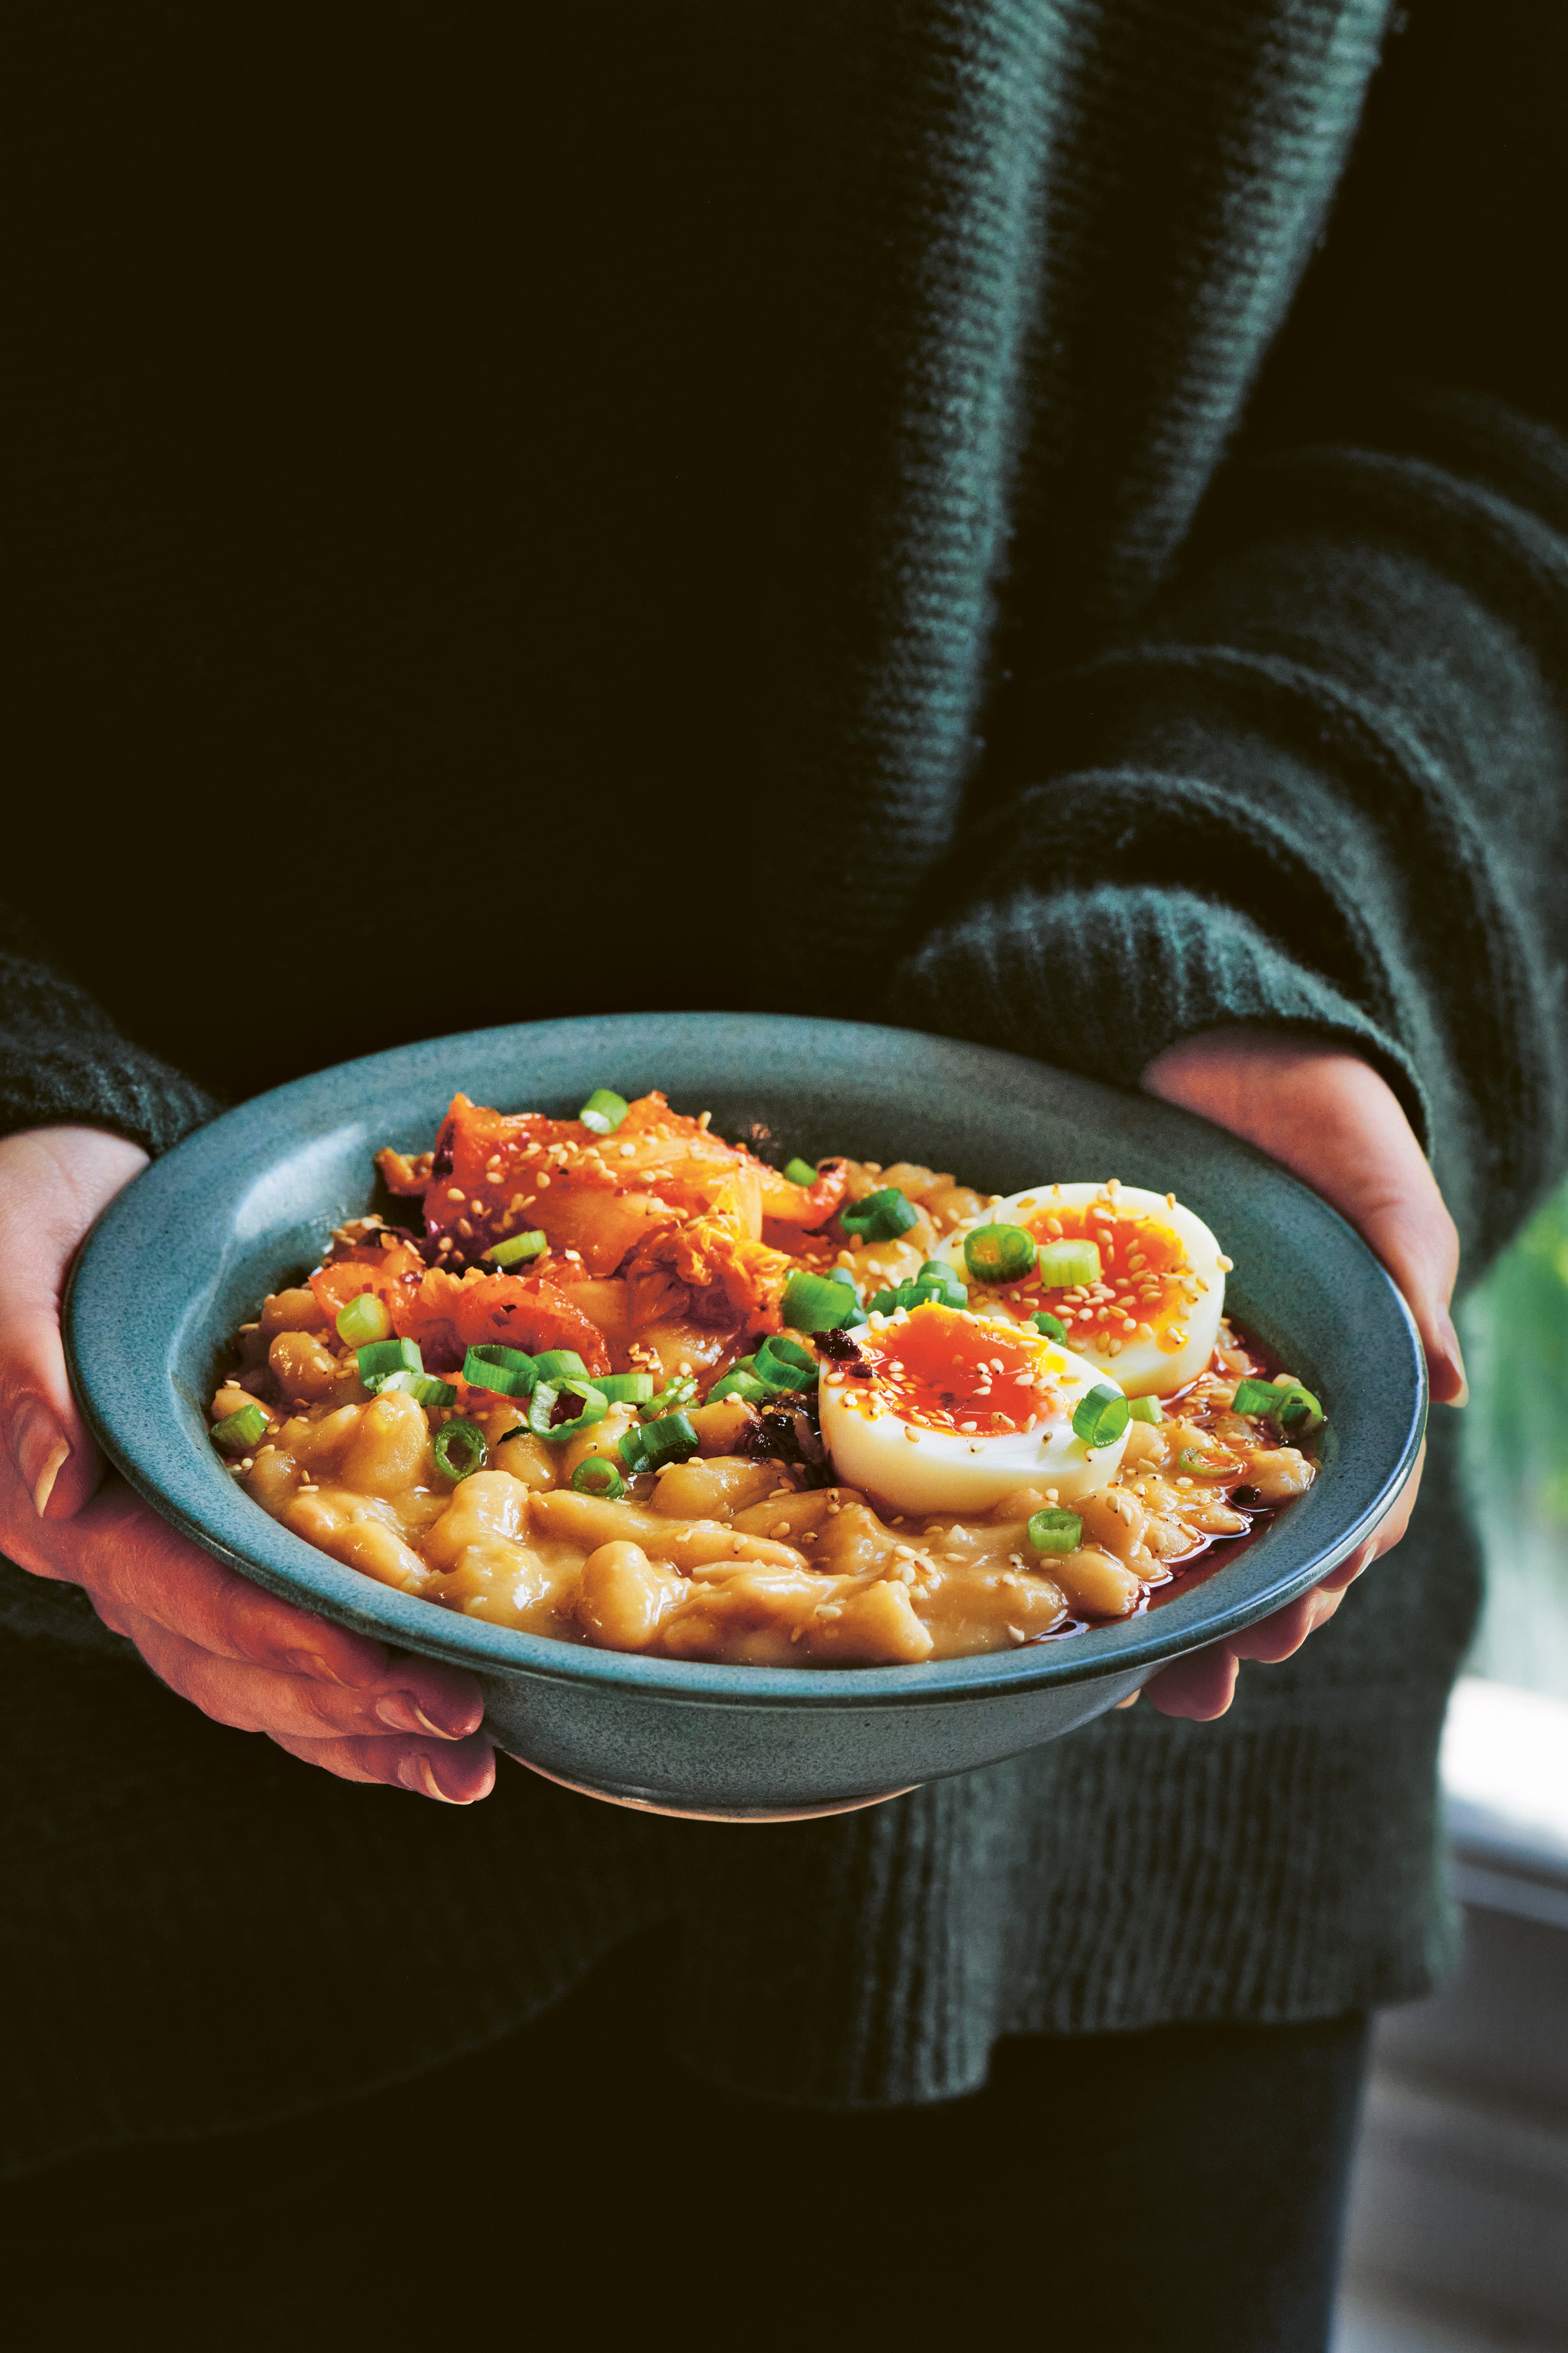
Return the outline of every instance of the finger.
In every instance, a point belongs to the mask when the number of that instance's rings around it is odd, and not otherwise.
[[[1381,1557],[1394,1548],[1406,1534],[1418,1500],[1426,1451],[1424,1440],[1410,1474],[1393,1504],[1373,1530],[1372,1538],[1373,1558]]]
[[[387,1654],[384,1645],[283,1602],[221,1565],[163,1522],[116,1479],[60,1535],[58,1546],[103,1615],[113,1608],[154,1621],[211,1653],[353,1687],[374,1685],[385,1672]]]
[[[317,1740],[289,1736],[273,1736],[279,1746],[293,1757],[348,1780],[384,1784],[449,1804],[468,1805],[486,1798],[494,1785],[494,1754],[489,1742],[477,1738],[449,1746],[432,1744],[421,1746],[390,1737],[365,1736]]]
[[[1328,1589],[1321,1585],[1289,1606],[1228,1640],[1228,1646],[1238,1659],[1266,1663],[1278,1663],[1295,1654],[1313,1632],[1335,1614],[1343,1598],[1342,1589]]]
[[[104,1462],[70,1395],[55,1303],[40,1304],[17,1297],[9,1281],[0,1321],[0,1419],[12,1471],[22,1491],[21,1506],[39,1520],[68,1518],[87,1503],[103,1476]]]
[[[477,1733],[482,1718],[482,1701],[477,1690],[452,1695],[432,1715],[428,1696],[395,1663],[381,1684],[358,1691],[213,1655],[153,1620],[126,1610],[117,1630],[127,1634],[159,1677],[213,1719],[243,1730],[314,1739],[389,1732],[454,1742]]]
[[[1294,1654],[1312,1631],[1314,1594],[1310,1592],[1227,1640],[1227,1645],[1237,1659],[1276,1663]]]
[[[1321,1579],[1318,1589],[1330,1592],[1343,1591],[1363,1573],[1378,1556],[1375,1542],[1369,1540],[1356,1548],[1346,1562],[1342,1563]]]
[[[405,1728],[417,1731],[420,1719],[439,1734],[461,1737],[482,1719],[482,1697],[474,1676],[437,1661],[407,1653],[392,1658],[384,1645],[279,1600],[214,1560],[174,1531],[115,1479],[87,1510],[56,1535],[55,1549],[68,1554],[63,1571],[83,1586],[103,1622],[143,1646],[141,1628],[153,1625],[219,1662],[240,1663],[363,1696],[372,1705],[403,1693],[416,1716]]]
[[[1392,1506],[1376,1526],[1372,1536],[1360,1545],[1348,1559],[1320,1579],[1319,1591],[1340,1592],[1358,1578],[1376,1559],[1395,1548],[1406,1533],[1418,1498],[1426,1450],[1424,1440],[1411,1472]]]
[[[214,1560],[163,1523],[121,1482],[114,1479],[84,1514],[58,1533],[57,1548],[69,1547],[68,1573],[83,1585],[103,1621],[124,1632],[132,1621],[153,1623],[211,1655],[380,1699],[402,1691],[431,1726],[460,1736],[479,1725],[483,1698],[471,1673],[416,1653],[392,1656],[382,1643],[283,1602]]]
[[[72,1258],[85,1232],[106,1202],[145,1165],[145,1154],[121,1138],[89,1129],[32,1130],[0,1142],[0,1262],[5,1277],[0,1301],[0,1422],[12,1471],[36,1518],[68,1519],[86,1504],[102,1477],[103,1462],[70,1393],[59,1329],[60,1302]]]
[[[1458,1239],[1428,1163],[1392,1087],[1371,1065],[1339,1049],[1238,1027],[1185,1039],[1156,1058],[1142,1073],[1142,1085],[1252,1142],[1316,1190],[1356,1227],[1384,1264],[1406,1299],[1424,1346],[1434,1398],[1462,1405],[1468,1394],[1461,1351],[1448,1310],[1458,1264]]]
[[[1152,1676],[1142,1689],[1157,1712],[1168,1715],[1208,1722],[1224,1715],[1231,1704],[1239,1671],[1237,1662],[1226,1645],[1221,1642],[1187,1655]]]
[[[1448,1309],[1459,1261],[1457,1233],[1426,1161],[1406,1130],[1407,1144],[1399,1158],[1391,1154],[1378,1187],[1370,1169],[1363,1169],[1353,1220],[1405,1298],[1422,1343],[1432,1396],[1436,1402],[1458,1406],[1468,1402],[1468,1388],[1460,1344]]]

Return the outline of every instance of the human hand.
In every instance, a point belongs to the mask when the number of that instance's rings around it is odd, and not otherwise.
[[[1215,1123],[1259,1147],[1331,1203],[1363,1235],[1401,1290],[1421,1336],[1434,1400],[1460,1407],[1468,1396],[1461,1353],[1448,1310],[1459,1260],[1458,1236],[1426,1159],[1391,1087],[1368,1063],[1336,1047],[1240,1026],[1205,1033],[1169,1049],[1143,1070],[1144,1089]],[[1337,1610],[1350,1584],[1404,1535],[1416,1498],[1421,1468],[1422,1458],[1373,1535],[1307,1595],[1248,1630],[1172,1663],[1143,1688],[1159,1713],[1205,1719],[1221,1715],[1231,1704],[1241,1659],[1276,1662],[1289,1657]]]
[[[397,1785],[451,1803],[469,1803],[488,1794],[494,1778],[491,1745],[479,1732],[483,1704],[474,1678],[435,1661],[391,1655],[383,1645],[281,1602],[226,1568],[175,1532],[117,1478],[110,1478],[68,1391],[59,1326],[59,1305],[72,1257],[99,1211],[145,1164],[145,1155],[122,1138],[87,1127],[33,1129],[0,1141],[0,1550],[30,1573],[81,1586],[103,1623],[129,1639],[158,1677],[218,1723],[266,1735],[292,1755],[346,1779]]]

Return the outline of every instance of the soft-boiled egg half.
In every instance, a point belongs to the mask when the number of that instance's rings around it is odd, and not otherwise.
[[[821,1432],[838,1478],[902,1512],[982,1511],[1021,1485],[1054,1491],[1059,1502],[1103,1483],[1114,1473],[1126,1443],[1126,1429],[1105,1445],[1091,1448],[1073,1430],[1073,1416],[1089,1392],[1119,1386],[1108,1371],[1034,1331],[931,1302],[854,1329],[857,1360],[825,1359],[819,1387]]]
[[[946,1238],[938,1249],[969,1287],[972,1309],[1024,1322],[1043,1309],[1065,1324],[1070,1346],[1110,1374],[1129,1396],[1169,1394],[1196,1378],[1209,1363],[1218,1335],[1230,1261],[1205,1223],[1170,1197],[1111,1182],[1042,1185],[997,1201],[972,1225]],[[964,1238],[991,1224],[1022,1228],[1042,1247],[1064,1242],[1093,1245],[1094,1267],[1071,1268],[1075,1281],[1052,1282],[1050,1263],[1034,1265],[1019,1279],[979,1282],[966,1262]]]

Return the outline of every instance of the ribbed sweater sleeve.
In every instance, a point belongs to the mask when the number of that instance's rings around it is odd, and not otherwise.
[[[1071,673],[1030,681],[1012,712],[988,798],[961,839],[932,925],[898,975],[892,999],[906,1022],[980,1036],[1124,1085],[1169,1043],[1217,1025],[1256,1021],[1342,1042],[1380,1067],[1407,1103],[1468,1241],[1504,1236],[1563,1163],[1565,1116],[1562,1030],[1568,758],[1568,443],[1492,401],[1447,393],[1384,400],[1353,438],[1247,459],[1221,475],[1179,577],[1129,638]]]
[[[30,952],[37,944],[27,927],[0,913],[0,1134],[42,1125],[81,1124],[103,1128],[129,1138],[155,1157],[212,1115],[217,1105],[202,1088],[124,1036],[88,993]]]

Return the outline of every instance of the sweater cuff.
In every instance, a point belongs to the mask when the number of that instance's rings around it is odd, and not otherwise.
[[[1005,1049],[1131,1090],[1152,1058],[1182,1039],[1213,1029],[1246,1024],[1269,1027],[1338,1045],[1374,1066],[1394,1089],[1425,1147],[1432,1126],[1426,1099],[1412,1060],[1397,1041],[1322,977],[1289,959],[1247,915],[1187,891],[1101,884],[1046,894],[1026,888],[1002,902],[984,903],[939,929],[899,967],[881,1009],[882,1019]]]
[[[204,1090],[121,1035],[86,993],[41,965],[14,955],[0,954],[0,1134],[47,1125],[82,1124],[120,1134],[155,1157],[213,1115],[218,1105]]]

